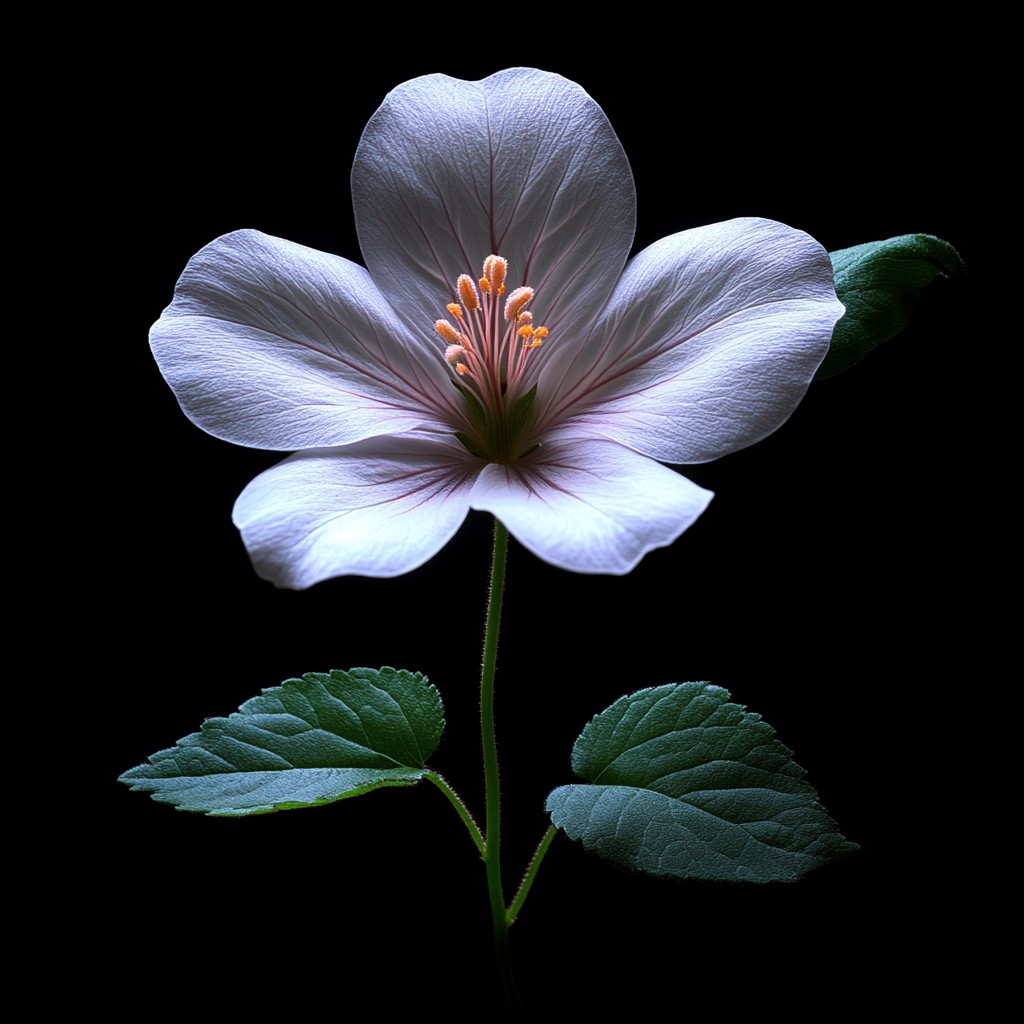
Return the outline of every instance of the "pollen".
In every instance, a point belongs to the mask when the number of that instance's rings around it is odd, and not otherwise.
[[[542,326],[535,329],[529,328],[529,334],[522,333],[528,328],[521,328],[519,333],[523,336],[525,348],[530,349],[535,348],[540,346],[549,333],[547,328]]]
[[[525,286],[521,286],[514,289],[507,298],[505,303],[504,316],[506,321],[510,321],[515,319],[523,308],[532,298],[534,293],[532,288]]]
[[[489,285],[488,291],[495,295],[502,295],[504,291],[504,283],[508,267],[507,260],[491,253],[485,260],[483,266],[483,274]]]
[[[465,309],[472,312],[478,309],[480,305],[479,295],[475,283],[469,275],[464,274],[459,276],[457,283],[457,288],[460,300]]]
[[[466,366],[466,361],[468,354],[466,349],[462,345],[452,344],[447,347],[445,351],[445,358],[448,363],[454,367],[461,373],[468,372],[468,366]]]
[[[461,345],[465,339],[463,337],[448,320],[440,319],[435,322],[435,329],[440,336],[446,341],[453,345]]]
[[[463,312],[462,308],[458,303],[452,302],[447,305],[446,308],[452,315],[461,320],[463,317]]]

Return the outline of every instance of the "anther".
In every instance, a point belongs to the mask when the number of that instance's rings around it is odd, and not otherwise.
[[[464,361],[467,356],[467,351],[463,346],[456,344],[452,344],[447,347],[445,351],[445,358],[448,363],[457,369],[461,366],[466,366]],[[465,372],[463,369],[459,372]]]
[[[459,276],[457,283],[458,293],[463,306],[471,312],[477,310],[480,304],[479,297],[476,287],[472,279],[468,275],[464,274]]]
[[[442,338],[452,344],[457,345],[461,344],[464,340],[463,336],[446,320],[440,319],[435,322],[435,329]]]
[[[513,290],[507,299],[505,305],[504,316],[507,322],[515,319],[522,309],[532,298],[534,293],[532,288],[525,286],[520,286]]]
[[[484,277],[488,280],[492,294],[499,295],[503,293],[505,279],[507,271],[507,260],[491,253],[485,260],[483,266]]]
[[[463,318],[463,312],[462,307],[457,303],[454,302],[447,304],[446,308],[452,315],[459,319]]]

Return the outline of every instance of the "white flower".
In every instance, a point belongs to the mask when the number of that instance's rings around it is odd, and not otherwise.
[[[626,574],[650,550],[673,542],[703,511],[712,495],[661,464],[706,462],[760,440],[781,425],[802,398],[841,315],[827,253],[808,235],[769,220],[737,220],[669,236],[626,262],[635,230],[634,190],[628,162],[603,112],[581,88],[557,75],[517,68],[472,84],[436,74],[408,82],[389,94],[364,131],[351,173],[357,226],[367,267],[248,230],[214,240],[190,261],[150,339],[160,367],[190,419],[217,437],[259,448],[297,452],[250,483],[233,512],[258,573],[282,586],[301,588],[339,574],[398,575],[427,561],[453,536],[471,507],[495,514],[524,546],[554,565],[581,572]]]

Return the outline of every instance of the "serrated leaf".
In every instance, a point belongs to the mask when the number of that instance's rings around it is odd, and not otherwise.
[[[788,751],[761,717],[730,701],[728,691],[699,681],[646,689],[622,698],[591,720],[573,746],[573,770],[590,784],[562,785],[549,795],[546,806],[556,827],[589,849],[631,871],[672,878],[754,882],[793,881],[809,871],[857,848],[840,834]]]
[[[398,670],[357,668],[347,672],[311,673],[267,689],[226,718],[208,719],[197,732],[183,738],[173,747],[152,755],[147,763],[122,774],[120,780],[182,810],[218,815],[243,815],[322,804],[354,796],[385,786],[412,785],[426,773],[425,763],[438,744],[444,724],[440,695],[423,675]]]
[[[887,240],[863,244],[831,253],[837,295],[846,307],[846,313],[835,326],[829,352],[817,372],[817,380],[845,371],[880,344],[900,333],[907,326],[921,290],[939,276],[952,277],[963,272],[963,264],[956,250],[943,240],[931,235],[917,234],[893,237]]]

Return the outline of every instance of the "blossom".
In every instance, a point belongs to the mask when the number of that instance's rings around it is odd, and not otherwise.
[[[556,566],[580,572],[626,574],[649,550],[672,543],[703,511],[713,495],[664,465],[706,462],[760,440],[784,422],[803,396],[841,315],[827,253],[807,234],[768,220],[740,219],[668,236],[627,261],[635,227],[635,197],[629,163],[602,110],[580,87],[554,74],[513,68],[474,84],[435,74],[408,82],[389,93],[364,130],[351,172],[356,224],[366,267],[252,230],[219,237],[191,259],[151,336],[152,350],[186,414],[209,433],[238,444],[295,453],[255,479],[238,498],[233,514],[258,573],[281,586],[301,588],[340,574],[395,576],[425,563],[453,536],[471,508],[491,512],[527,549]]]

